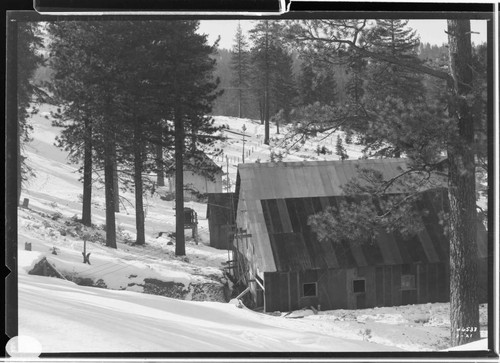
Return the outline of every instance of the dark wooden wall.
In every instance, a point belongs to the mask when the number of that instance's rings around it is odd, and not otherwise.
[[[232,249],[231,242],[230,244],[232,233],[232,225],[225,224],[221,225],[214,222],[209,221],[210,242],[210,246],[219,249],[228,249],[228,250]]]
[[[348,269],[308,270],[310,271],[265,273],[264,277],[265,291],[265,311],[289,311],[312,306],[321,310],[344,309],[360,309],[378,306],[391,306],[435,302],[444,302],[449,301],[449,270],[446,263],[431,263],[427,264],[395,265],[389,266],[372,266]],[[317,282],[317,295],[313,297],[304,297],[302,289],[303,283]],[[415,279],[415,285],[413,289],[402,289],[401,282],[401,275],[413,275]],[[353,290],[353,280],[365,279],[365,292],[356,294]]]

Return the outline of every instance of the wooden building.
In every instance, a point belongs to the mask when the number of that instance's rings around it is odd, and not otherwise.
[[[183,178],[184,184],[184,196],[186,200],[206,200],[206,193],[222,193],[222,182],[223,170],[203,152],[198,152],[195,157],[188,158],[184,164]],[[168,193],[175,194],[175,170],[172,169],[170,175],[167,175],[167,181]]]
[[[243,164],[239,166],[236,189],[238,197],[237,212],[237,232],[234,239],[235,276],[250,288],[252,307],[263,307],[265,311],[288,311],[311,306],[327,309],[349,309],[449,301],[449,244],[437,214],[449,207],[445,188],[423,191],[423,198],[419,204],[425,229],[411,238],[395,233],[389,234],[381,231],[373,245],[354,244],[345,242],[320,242],[307,223],[308,217],[324,210],[329,206],[338,206],[343,197],[341,186],[357,175],[357,167],[379,170],[386,180],[400,174],[407,166],[404,159],[378,159],[370,160],[267,163]],[[486,292],[486,233],[484,226],[480,225],[477,242],[479,249],[482,291]],[[403,193],[396,187],[387,189],[388,194]]]
[[[232,232],[234,228],[236,209],[236,198],[235,193],[208,193],[207,215],[210,237],[210,246],[219,249],[223,249],[232,250]]]

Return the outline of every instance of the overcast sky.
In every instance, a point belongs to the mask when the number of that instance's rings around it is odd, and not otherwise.
[[[220,48],[232,49],[232,48],[238,20],[207,20],[200,22],[200,33],[208,34],[209,43],[213,43],[220,34],[221,39],[219,45]],[[447,43],[446,24],[446,20],[428,19],[419,20],[413,19],[409,21],[409,26],[416,30],[420,36],[421,42],[439,45]],[[478,32],[479,34],[472,33],[472,42],[479,44],[486,41],[486,20],[472,20],[471,27],[473,32]],[[252,20],[241,20],[241,24],[244,31],[247,31],[253,27],[256,22]]]

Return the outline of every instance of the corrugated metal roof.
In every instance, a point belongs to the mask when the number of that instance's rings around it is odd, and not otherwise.
[[[397,235],[380,233],[376,245],[356,248],[344,242],[340,244],[327,244],[316,240],[307,223],[308,216],[331,205],[335,205],[342,194],[342,186],[357,175],[360,168],[374,169],[382,173],[385,179],[393,178],[408,168],[407,161],[403,159],[364,159],[362,160],[255,163],[240,164],[238,170],[236,193],[238,197],[237,216],[237,224],[251,234],[250,241],[255,247],[254,256],[258,269],[262,272],[285,271],[292,269],[325,268],[343,268],[349,266],[358,266],[382,264],[399,264],[419,261],[426,262],[443,261],[448,258],[448,245],[442,241],[442,232],[438,223],[427,218],[426,231],[412,239],[403,239]],[[433,211],[434,215],[442,208],[444,201],[439,198],[426,201],[426,205]],[[480,252],[485,251],[486,239],[484,230],[479,232]],[[403,192],[400,187],[392,187],[387,190],[387,194]],[[437,177],[437,184],[443,183],[444,178]]]
[[[311,269],[346,268],[417,263],[426,263],[447,262],[449,257],[449,241],[439,223],[438,210],[431,206],[436,199],[445,198],[447,192],[443,189],[425,192],[419,207],[427,212],[422,213],[425,230],[414,236],[402,236],[399,232],[389,233],[381,231],[373,245],[348,243],[344,241],[318,241],[316,235],[307,224],[308,216],[326,208],[325,203],[318,197],[261,200],[262,208],[271,247],[277,271],[301,271]],[[486,244],[485,231],[480,229],[478,233],[479,257],[483,257]],[[328,205],[336,205],[346,197],[340,196],[328,199]],[[280,204],[286,206],[286,211],[278,207]],[[288,231],[287,225],[292,225],[292,231]]]
[[[395,177],[408,168],[407,159],[363,159],[361,160],[327,161],[292,162],[268,163],[254,163],[240,164],[238,170],[241,186],[247,190],[252,190],[252,197],[258,199],[274,199],[294,197],[309,197],[342,195],[342,186],[354,178],[358,177],[359,168],[373,169],[383,174],[384,178],[389,179]],[[401,193],[402,191],[399,187],[393,186],[387,190],[387,193]]]

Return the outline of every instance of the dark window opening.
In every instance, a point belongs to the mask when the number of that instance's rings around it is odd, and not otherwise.
[[[316,290],[316,283],[304,283],[303,286],[303,296],[306,297],[316,296],[317,295]]]
[[[415,279],[415,275],[402,275],[401,278],[401,290],[411,290],[416,289]]]
[[[364,293],[365,291],[365,281],[364,279],[361,279],[357,280],[353,280],[353,292],[356,293]]]

